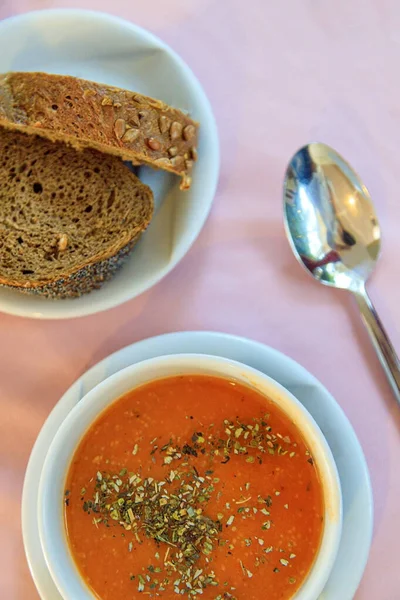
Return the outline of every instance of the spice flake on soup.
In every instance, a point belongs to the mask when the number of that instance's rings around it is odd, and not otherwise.
[[[289,600],[300,587],[313,565],[323,533],[323,494],[316,466],[299,431],[277,405],[255,390],[231,380],[203,375],[183,375],[154,381],[133,390],[117,400],[102,413],[85,434],[74,455],[68,472],[65,495],[65,523],[70,550],[81,576],[96,597],[102,600],[136,600],[144,597],[171,600],[181,596],[192,600],[200,597],[205,600]]]

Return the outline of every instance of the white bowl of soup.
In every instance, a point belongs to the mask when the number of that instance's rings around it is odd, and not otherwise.
[[[265,375],[245,365],[225,359],[202,355],[173,355],[147,360],[120,371],[92,389],[64,420],[50,447],[40,479],[38,518],[41,542],[49,571],[64,600],[161,598],[167,600],[180,596],[192,599],[316,600],[321,593],[335,561],[341,534],[342,508],[340,482],[332,454],[322,432],[305,408],[283,387]]]

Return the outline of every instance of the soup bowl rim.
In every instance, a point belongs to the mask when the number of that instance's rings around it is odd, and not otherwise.
[[[96,597],[81,576],[70,551],[66,534],[64,518],[65,484],[71,460],[83,436],[104,410],[129,391],[158,379],[180,375],[209,375],[234,380],[256,390],[273,402],[292,420],[304,439],[316,464],[324,498],[324,524],[321,542],[312,566],[298,591],[292,596],[290,600],[316,600],[322,591],[334,564],[340,541],[342,526],[342,497],[339,477],[333,455],[321,430],[306,408],[286,389],[270,377],[251,367],[233,360],[209,355],[179,354],[148,359],[127,367],[105,379],[84,396],[67,416],[56,433],[47,453],[39,481],[38,521],[41,546],[52,578],[64,600],[92,600]]]

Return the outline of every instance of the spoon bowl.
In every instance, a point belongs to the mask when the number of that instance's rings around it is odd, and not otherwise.
[[[324,284],[355,291],[364,285],[374,268],[380,253],[381,235],[377,217],[369,193],[349,164],[330,147],[321,143],[312,143],[303,147],[293,156],[286,173],[284,188],[284,206],[286,231],[294,252],[298,259],[308,272]]]
[[[354,294],[361,312],[363,320],[396,397],[400,403],[400,362],[385,330],[366,291],[365,285],[372,272],[379,257],[381,245],[381,233],[375,209],[368,191],[350,165],[333,148],[321,143],[311,143],[298,150],[289,163],[284,182],[284,218],[287,237],[297,260],[315,279],[328,286],[346,289]]]

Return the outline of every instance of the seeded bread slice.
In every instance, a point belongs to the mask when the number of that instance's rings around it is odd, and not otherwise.
[[[145,164],[172,172],[182,177],[181,189],[187,189],[191,183],[190,172],[197,155],[198,124],[181,111],[170,107],[162,102],[133,92],[68,76],[39,73],[12,72],[0,76],[0,126],[9,129],[18,129],[45,137],[53,141],[65,141],[77,149],[90,148],[119,157],[134,164]]]
[[[153,198],[151,190],[145,185],[116,157],[104,155],[90,148],[79,152],[60,142],[52,142],[37,136],[0,129],[0,284],[11,288],[55,298],[74,297],[98,287],[113,275],[148,225],[153,214]]]

